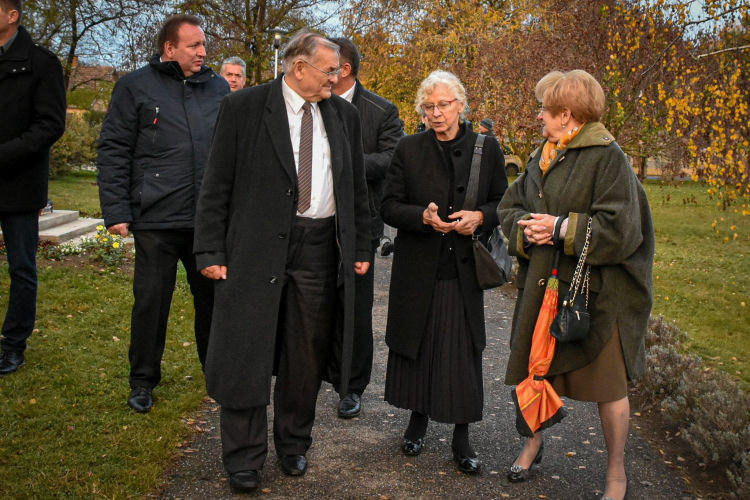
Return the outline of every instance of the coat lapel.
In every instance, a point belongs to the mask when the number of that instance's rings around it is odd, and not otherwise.
[[[282,75],[270,84],[271,86],[266,103],[266,108],[267,112],[265,122],[274,148],[281,162],[283,167],[295,185],[297,176],[293,150],[291,142],[288,118],[286,107],[281,86],[281,81]]]
[[[334,186],[338,185],[338,180],[343,169],[343,162],[342,153],[344,149],[344,142],[346,139],[346,132],[337,111],[330,99],[323,99],[319,104],[330,149],[331,159],[331,168]]]

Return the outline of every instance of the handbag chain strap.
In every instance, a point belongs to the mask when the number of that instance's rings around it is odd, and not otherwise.
[[[571,305],[573,304],[580,288],[581,292],[586,294],[586,306],[588,309],[590,266],[585,264],[587,257],[592,230],[592,219],[590,216],[588,219],[586,236],[583,248],[572,279],[571,286],[573,290],[573,296],[570,301]]]

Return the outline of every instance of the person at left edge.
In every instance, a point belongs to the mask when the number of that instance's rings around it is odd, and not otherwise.
[[[132,230],[135,242],[136,258],[133,286],[134,302],[131,321],[129,406],[137,412],[149,412],[152,405],[152,390],[161,380],[161,360],[165,346],[168,315],[176,280],[177,262],[181,260],[187,272],[187,279],[194,299],[196,344],[200,361],[204,366],[210,329],[213,303],[213,283],[197,270],[193,253],[193,233],[196,204],[221,98],[230,92],[227,82],[205,65],[205,37],[198,18],[190,15],[176,15],[166,20],[157,37],[158,54],[153,55],[148,65],[121,78],[116,84],[99,139],[97,164],[100,200],[105,224],[110,233],[125,236]]]
[[[37,278],[36,257],[39,235],[38,224],[39,210],[47,204],[50,152],[50,147],[64,134],[65,124],[66,96],[62,65],[56,55],[33,40],[27,30],[20,25],[23,9],[22,0],[0,0],[0,224],[7,251],[10,286],[8,307],[2,327],[2,338],[0,342],[0,376],[12,373],[25,364],[26,343],[34,328],[38,285]]]
[[[223,101],[198,206],[194,251],[203,274],[216,279],[216,302],[206,366],[208,394],[221,404],[222,460],[232,488],[246,491],[258,488],[259,474],[267,455],[267,414],[272,374],[275,374],[273,437],[282,472],[298,477],[306,472],[317,397],[330,357],[335,336],[338,301],[343,298],[343,361],[338,393],[346,397],[351,363],[355,274],[366,274],[372,253],[360,120],[356,108],[330,91],[339,73],[339,47],[323,37],[303,30],[292,36],[284,50],[283,74],[272,82],[233,93]]]

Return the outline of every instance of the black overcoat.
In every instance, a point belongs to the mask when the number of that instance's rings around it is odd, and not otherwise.
[[[238,91],[225,97],[222,102],[196,214],[194,250],[199,268],[217,265],[227,265],[227,279],[216,281],[214,312],[205,371],[209,395],[227,408],[240,409],[269,405],[279,310],[285,273],[289,239],[297,209],[296,170],[280,76],[271,83]],[[319,103],[330,148],[336,210],[337,236],[340,250],[339,285],[344,287],[344,324],[343,367],[351,367],[355,261],[369,261],[371,257],[370,230],[360,124],[356,108],[336,95]],[[342,374],[339,392],[346,395],[348,368]]]
[[[465,198],[474,147],[478,134],[467,129],[463,137],[451,147],[455,178],[454,209],[449,211],[449,169],[440,145],[433,130],[405,137],[398,144],[387,174],[386,188],[381,210],[385,223],[398,229],[395,242],[390,289],[386,342],[390,350],[411,359],[416,359],[428,316],[439,263],[442,234],[422,222],[423,212],[431,202],[436,203],[441,219],[446,220],[448,214],[461,210]],[[488,138],[484,143],[477,197],[477,209],[484,213],[484,222],[478,232],[491,232],[498,224],[496,209],[508,185],[503,155],[498,142]],[[483,292],[477,284],[471,237],[456,234],[456,256],[459,279],[474,347],[480,353],[486,345],[483,299]]]
[[[50,148],[63,134],[65,129],[66,99],[63,69],[58,57],[51,51],[33,41],[26,29],[20,25],[17,36],[8,52],[0,58],[0,212],[21,212],[39,210],[47,204],[50,154]]]

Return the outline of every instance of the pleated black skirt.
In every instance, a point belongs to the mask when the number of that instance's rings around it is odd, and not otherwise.
[[[394,406],[428,415],[434,421],[446,423],[470,423],[482,420],[483,401],[482,356],[474,348],[465,312],[465,307],[458,279],[437,280],[433,293],[430,313],[417,356],[415,361],[391,351],[389,353],[385,389],[385,400]]]

